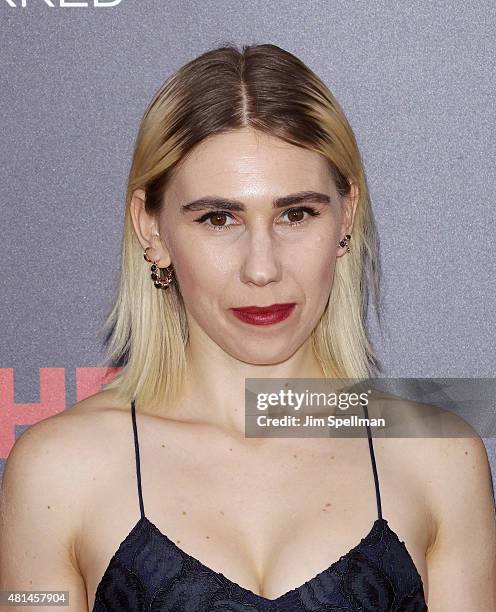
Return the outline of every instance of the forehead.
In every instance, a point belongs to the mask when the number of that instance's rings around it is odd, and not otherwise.
[[[169,186],[170,190],[182,198],[193,198],[211,194],[244,197],[255,196],[259,193],[265,195],[287,193],[311,189],[334,192],[327,160],[321,154],[285,142],[273,136],[250,129],[242,129],[210,137],[201,143],[182,160]]]

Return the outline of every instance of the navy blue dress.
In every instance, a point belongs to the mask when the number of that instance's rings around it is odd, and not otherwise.
[[[97,588],[93,612],[330,612],[424,612],[428,610],[425,600],[422,580],[406,547],[382,516],[379,485],[370,427],[366,425],[377,500],[378,516],[367,535],[352,549],[310,580],[274,599],[266,598],[242,587],[185,552],[156,527],[145,515],[142,495],[138,439],[136,422],[135,403],[133,399],[131,409],[135,448],[138,494],[141,516],[113,556]],[[362,404],[367,418],[367,407]]]

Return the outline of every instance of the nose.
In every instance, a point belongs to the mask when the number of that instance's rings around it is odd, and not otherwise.
[[[245,241],[240,274],[241,282],[261,286],[280,280],[281,272],[281,266],[278,259],[277,244],[274,244],[275,240],[270,231],[263,227],[259,227],[251,231],[245,233],[243,237]]]

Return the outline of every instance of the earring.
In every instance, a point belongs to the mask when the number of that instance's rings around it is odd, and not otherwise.
[[[342,247],[347,246],[347,252],[349,253],[351,250],[348,243],[351,238],[351,235],[347,234],[344,239],[340,240],[338,243],[338,245]]]
[[[149,246],[145,248],[144,254],[144,258],[147,262],[152,263],[150,268],[151,272],[151,278],[154,282],[154,286],[158,289],[167,289],[172,282],[173,278],[173,268],[172,264],[164,269],[166,272],[164,277],[161,272],[163,269],[158,267],[157,262],[158,260],[154,261],[150,259],[147,254],[148,249],[153,248]]]

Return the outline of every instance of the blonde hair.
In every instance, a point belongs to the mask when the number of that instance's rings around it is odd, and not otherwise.
[[[176,280],[165,290],[157,289],[150,278],[149,269],[131,219],[130,202],[135,189],[142,188],[146,195],[146,210],[152,214],[160,213],[167,184],[180,163],[193,148],[209,136],[247,127],[272,135],[292,144],[320,153],[328,160],[330,172],[340,196],[349,196],[351,183],[358,187],[359,197],[350,244],[351,252],[337,259],[333,285],[326,308],[312,335],[313,349],[326,377],[365,378],[375,375],[381,367],[368,336],[366,320],[370,293],[380,325],[379,291],[380,277],[378,238],[361,157],[352,129],[334,96],[319,78],[296,56],[272,44],[237,47],[226,45],[207,52],[184,65],[165,82],[155,95],[144,113],[139,129],[128,179],[120,275],[115,297],[102,329],[108,345],[104,366],[124,366],[107,388],[114,388],[123,400],[136,399],[138,407],[170,404],[179,397],[185,373],[188,330],[184,304]]]

